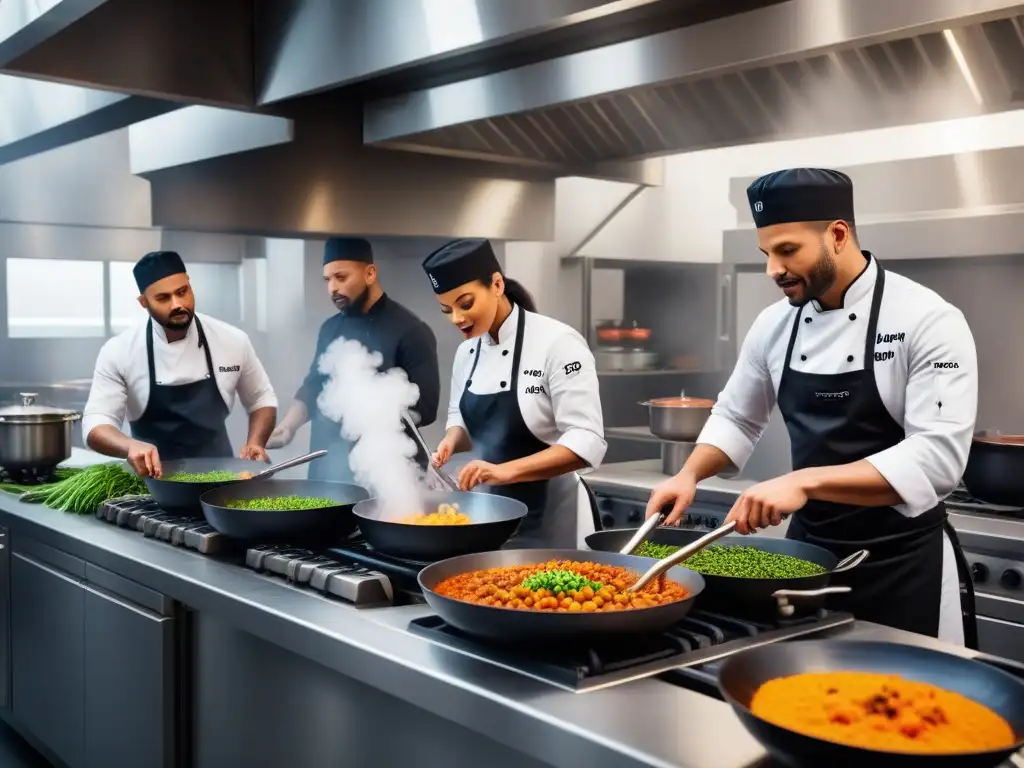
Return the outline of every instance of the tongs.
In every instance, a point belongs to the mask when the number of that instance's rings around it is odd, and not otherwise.
[[[632,585],[626,590],[634,592],[639,591],[654,579],[666,572],[673,566],[680,564],[720,538],[732,532],[737,524],[733,521],[721,526],[665,558],[657,562]],[[652,516],[652,521],[659,516]]]
[[[452,478],[435,467],[432,461],[433,452],[427,446],[411,414],[406,410],[402,415],[403,420],[413,435],[418,445],[424,452],[427,458],[428,473],[435,477],[441,484],[444,489],[448,491],[455,492],[459,491],[458,485]]]

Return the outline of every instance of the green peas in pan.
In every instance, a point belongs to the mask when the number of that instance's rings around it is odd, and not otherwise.
[[[681,565],[705,575],[760,579],[783,579],[809,577],[824,573],[826,569],[817,564],[788,555],[776,553],[745,546],[710,546],[692,556]],[[653,558],[662,559],[677,551],[680,547],[644,541],[634,550],[633,554]]]

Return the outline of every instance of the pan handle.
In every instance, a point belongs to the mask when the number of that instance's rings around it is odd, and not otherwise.
[[[328,450],[318,450],[306,454],[280,463],[272,466],[254,475],[248,480],[266,479],[280,471],[296,466],[304,464],[327,455]]]
[[[864,548],[855,552],[842,560],[832,569],[831,573],[838,573],[851,570],[861,564],[870,556],[870,552]]]
[[[853,590],[848,586],[831,586],[813,590],[778,590],[771,595],[777,600],[779,612],[782,616],[791,616],[796,611],[790,600],[794,599],[812,598],[836,594],[846,594]]]
[[[649,517],[642,526],[638,529],[634,535],[620,551],[621,554],[630,554],[641,542],[647,538],[654,528],[661,524],[664,520],[664,515],[660,513]]]
[[[680,550],[657,562],[632,585],[627,591],[635,592],[640,590],[651,581],[661,575],[673,566],[683,562],[718,539],[733,531],[736,526],[736,521],[731,521],[708,533]]]

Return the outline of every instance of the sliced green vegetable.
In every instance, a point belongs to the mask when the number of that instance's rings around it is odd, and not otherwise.
[[[684,567],[708,575],[761,579],[779,579],[808,577],[822,574],[827,570],[815,563],[791,556],[744,546],[710,546],[694,555],[683,563]],[[632,554],[661,559],[677,551],[680,547],[644,541],[634,550]]]
[[[175,482],[203,483],[216,482],[224,482],[241,479],[238,473],[224,470],[213,470],[205,472],[178,472],[165,475],[160,479]]]
[[[339,502],[330,498],[320,497],[280,496],[278,497],[264,497],[252,499],[242,499],[229,501],[224,505],[230,508],[257,510],[280,511],[287,511],[322,508],[336,506]]]
[[[118,463],[106,463],[85,468],[56,483],[33,487],[18,497],[22,502],[43,504],[48,507],[77,514],[92,514],[100,504],[109,499],[123,496],[147,494],[147,489],[141,478],[127,471]]]
[[[588,585],[594,592],[602,588],[601,583],[591,581],[575,571],[554,569],[536,573],[524,579],[521,586],[533,591],[540,589],[545,589],[554,593],[565,592],[563,593],[578,592]]]

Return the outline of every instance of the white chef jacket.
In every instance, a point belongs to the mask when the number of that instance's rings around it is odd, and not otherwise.
[[[911,517],[931,509],[957,486],[965,468],[975,426],[978,394],[977,356],[974,339],[962,313],[931,290],[888,269],[879,313],[873,368],[880,397],[893,419],[904,427],[906,438],[896,445],[867,458],[905,502],[894,508]],[[733,472],[741,470],[768,422],[775,404],[797,308],[784,299],[761,311],[745,339],[735,368],[697,441],[716,446],[730,458]],[[824,310],[815,300],[806,308],[790,362],[792,369],[808,373],[831,374],[863,369],[866,336],[877,268],[873,257],[859,277],[849,286],[838,309]]]
[[[580,334],[568,325],[543,315],[527,312],[517,388],[517,398],[524,422],[536,438],[549,445],[563,445],[575,453],[592,469],[599,467],[606,451],[598,380],[594,358],[586,342]],[[480,347],[480,359],[473,374],[470,391],[475,394],[492,394],[506,391],[512,379],[512,363],[520,308],[515,306],[499,330],[497,343],[489,333],[484,335]],[[473,338],[460,344],[454,359],[447,427],[465,426],[458,406],[475,359],[479,339]]]
[[[96,426],[109,425],[120,430],[124,422],[138,419],[145,412],[150,390],[147,356],[147,320],[106,341],[97,357],[90,394],[83,415],[83,433],[86,437]],[[246,332],[217,319],[197,313],[209,345],[217,386],[229,410],[233,407],[236,395],[249,413],[265,407],[276,407],[279,402]],[[196,322],[191,323],[184,339],[168,344],[163,326],[153,322],[153,345],[155,376],[159,385],[178,385],[196,382],[207,377],[207,365],[204,350],[200,347]]]
[[[873,368],[879,395],[893,419],[904,427],[906,439],[867,458],[905,502],[893,508],[914,517],[932,508],[958,485],[966,464],[976,421],[978,381],[976,347],[964,315],[932,290],[888,270],[879,312]],[[743,468],[768,422],[776,400],[797,308],[784,298],[760,312],[743,343],[737,364],[697,442],[716,446],[730,458],[732,475]],[[845,293],[840,308],[827,310],[814,300],[805,310],[790,361],[791,369],[824,375],[863,369],[866,336],[877,270],[873,257]],[[951,541],[944,535],[939,639],[963,645],[958,576]]]

